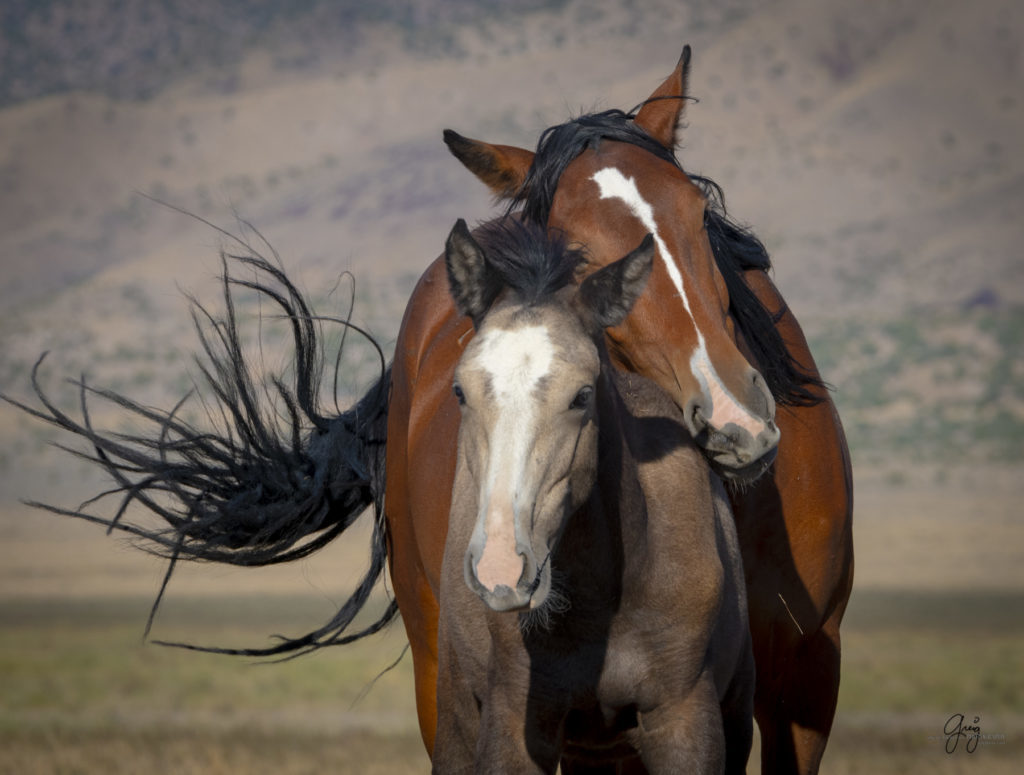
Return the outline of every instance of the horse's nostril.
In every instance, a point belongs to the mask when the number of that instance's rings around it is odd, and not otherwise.
[[[752,395],[751,408],[758,413],[764,418],[770,418],[774,417],[775,409],[775,402],[770,390],[763,376],[755,370],[753,370],[752,383]]]
[[[689,430],[695,435],[699,434],[703,430],[708,427],[709,423],[708,419],[704,416],[702,404],[696,399],[693,399],[687,403],[684,413],[684,419],[689,426]]]

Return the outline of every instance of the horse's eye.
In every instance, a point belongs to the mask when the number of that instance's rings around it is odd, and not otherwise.
[[[465,404],[465,396],[463,391],[460,385],[456,383],[453,387],[453,391],[456,398],[460,406]]]
[[[569,409],[574,410],[584,409],[589,406],[593,393],[593,388],[590,386],[586,386],[580,389],[570,404]]]

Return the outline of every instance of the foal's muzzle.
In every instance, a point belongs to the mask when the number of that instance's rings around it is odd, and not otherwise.
[[[480,578],[479,565],[480,557],[471,545],[465,556],[464,575],[467,585],[478,596],[494,611],[501,612],[523,610],[536,605],[535,594],[542,585],[543,566],[539,566],[529,549],[520,549],[517,555],[520,561],[517,578],[512,578],[515,574],[507,569],[503,579],[497,580],[484,574],[490,584],[485,584]]]

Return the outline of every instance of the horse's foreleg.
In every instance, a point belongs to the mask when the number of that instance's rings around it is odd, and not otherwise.
[[[840,642],[837,621],[830,620],[820,631],[800,637],[788,653],[775,653],[778,671],[773,691],[765,691],[756,698],[755,711],[761,733],[762,746],[761,755],[762,773],[766,775],[795,773],[801,775],[817,773],[827,744],[836,707],[839,685]]]

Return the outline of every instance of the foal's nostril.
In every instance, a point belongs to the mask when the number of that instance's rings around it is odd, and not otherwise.
[[[530,583],[536,577],[536,563],[532,557],[532,553],[520,551],[519,554],[523,562],[523,570],[518,581],[517,588],[521,589],[528,588]]]

